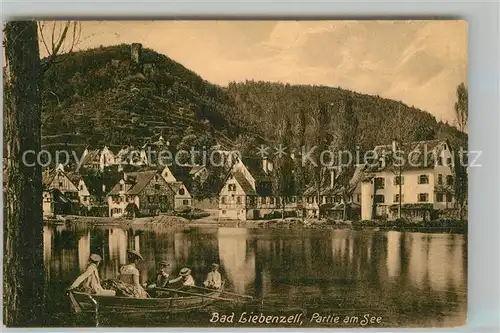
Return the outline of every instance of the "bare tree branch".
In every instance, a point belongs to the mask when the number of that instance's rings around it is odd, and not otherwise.
[[[45,22],[41,21],[38,24],[39,36],[48,55],[42,62],[41,72],[43,73],[52,65],[58,61],[62,61],[61,56],[63,54],[70,54],[80,42],[81,38],[81,22],[75,21],[54,21],[50,27]],[[50,28],[50,32],[46,30]]]

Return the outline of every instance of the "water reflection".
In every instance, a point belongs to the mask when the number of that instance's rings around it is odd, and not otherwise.
[[[70,229],[63,227],[52,228],[44,227],[44,259],[49,290],[55,295],[60,293],[60,287],[68,285],[86,267],[89,253],[99,253],[103,258],[103,264],[99,267],[102,278],[116,277],[120,266],[126,263],[126,249],[139,250],[145,259],[139,265],[141,281],[145,281],[154,276],[157,263],[167,259],[175,276],[183,266],[191,267],[196,283],[201,284],[209,269],[212,262],[219,262],[221,273],[233,291],[262,297],[269,306],[280,307],[316,307],[337,309],[340,301],[346,307],[389,311],[399,326],[403,319],[408,326],[456,322],[466,318],[467,267],[467,243],[465,235],[460,235],[338,230],[331,231],[229,228],[185,228],[153,230],[129,229],[96,227],[91,229]],[[414,317],[414,304],[418,304],[420,316]],[[436,309],[441,309],[440,321],[436,322]]]
[[[253,282],[255,278],[255,256],[253,250],[247,251],[248,229],[242,228],[220,228],[217,233],[219,257],[226,273],[227,278],[230,282],[236,292],[240,293],[244,293],[247,285]]]

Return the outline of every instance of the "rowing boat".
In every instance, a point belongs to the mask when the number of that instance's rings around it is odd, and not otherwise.
[[[213,303],[219,300],[227,300],[220,297],[224,287],[224,283],[219,290],[191,293],[178,290],[173,297],[159,297],[141,299],[126,297],[90,294],[76,291],[71,291],[69,295],[73,311],[77,313],[83,312],[92,313],[100,312],[101,313],[150,313],[154,312],[173,313],[183,312],[198,309]]]

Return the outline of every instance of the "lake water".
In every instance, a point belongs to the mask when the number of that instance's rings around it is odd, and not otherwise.
[[[60,226],[48,227],[44,228],[44,254],[47,302],[47,326],[95,326],[92,317],[69,315],[69,303],[63,291],[85,268],[90,253],[99,253],[104,259],[99,268],[101,279],[116,277],[120,266],[126,263],[126,249],[137,249],[146,259],[138,264],[142,282],[154,277],[156,264],[163,259],[169,261],[174,275],[184,266],[191,267],[196,282],[200,286],[212,262],[220,263],[221,274],[228,284],[227,290],[254,296],[258,301],[238,305],[222,302],[196,312],[168,316],[156,315],[143,318],[104,318],[99,321],[101,326],[196,326],[200,327],[237,326],[233,324],[214,324],[209,321],[213,312],[228,314],[235,312],[238,318],[241,313],[288,314],[303,313],[303,327],[362,327],[365,315],[382,318],[371,327],[385,327],[458,326],[466,323],[467,309],[467,235],[457,234],[443,234],[339,230],[279,229],[263,229],[196,227],[144,229],[128,229],[103,227],[81,228]],[[315,313],[340,317],[340,323],[319,323],[311,319]],[[359,319],[348,324],[341,323],[345,317]]]

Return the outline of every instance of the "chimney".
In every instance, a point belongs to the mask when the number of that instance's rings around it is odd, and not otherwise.
[[[138,43],[132,43],[131,46],[131,57],[132,61],[139,65],[141,64],[142,48],[142,44]]]
[[[393,140],[392,143],[392,152],[395,153],[396,153],[397,148],[397,144],[396,140]]]
[[[268,162],[267,157],[263,157],[262,162],[262,167],[265,173],[269,172],[268,171]]]
[[[102,184],[102,192],[105,193],[106,193],[106,185],[104,184]]]

